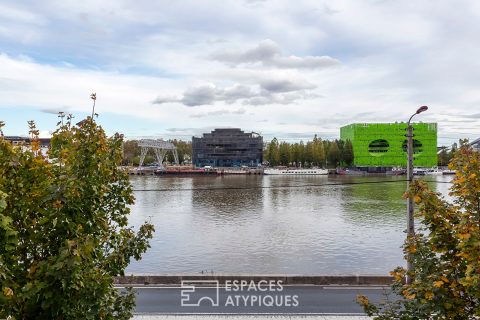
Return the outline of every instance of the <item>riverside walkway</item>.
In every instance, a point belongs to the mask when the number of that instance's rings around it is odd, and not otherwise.
[[[135,314],[139,316],[158,317],[150,319],[167,319],[166,316],[192,316],[196,315],[211,316],[226,316],[243,315],[269,317],[279,317],[283,316],[298,317],[307,317],[317,316],[313,319],[324,319],[328,316],[333,316],[338,320],[342,317],[346,319],[365,319],[363,311],[356,301],[357,295],[365,295],[372,301],[378,303],[386,298],[392,278],[387,276],[331,276],[309,275],[204,275],[142,275],[122,277],[117,279],[116,284],[121,291],[124,286],[133,286],[137,293]]]
[[[245,314],[250,315],[290,315],[303,316],[307,315],[328,316],[364,316],[362,309],[356,302],[356,295],[361,294],[368,296],[371,301],[377,302],[385,298],[384,294],[387,288],[383,287],[335,286],[323,286],[297,285],[283,287],[282,296],[298,296],[298,306],[281,304],[277,305],[258,305],[256,302],[253,306],[241,296],[238,305],[233,298],[234,305],[227,304],[227,299],[230,295],[222,287],[219,292],[220,298],[218,306],[213,306],[209,303],[202,303],[198,306],[181,306],[181,287],[145,287],[136,289],[138,293],[137,298],[136,314],[141,315],[229,315]],[[192,297],[197,300],[200,295],[204,296],[215,297],[216,289],[209,288]],[[247,297],[259,296],[264,297],[271,294],[267,292],[258,292],[254,294],[248,293]]]

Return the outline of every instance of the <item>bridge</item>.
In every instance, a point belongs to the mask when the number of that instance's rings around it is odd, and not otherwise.
[[[477,138],[477,139],[471,142],[468,142],[468,145],[472,146],[473,149],[480,152],[480,138]],[[450,151],[451,147],[439,147],[437,150],[437,154],[439,154],[444,150],[448,152]]]
[[[138,141],[138,145],[141,149],[140,159],[139,164],[139,168],[141,168],[145,159],[145,157],[150,149],[152,149],[154,153],[158,163],[160,167],[164,167],[162,164],[168,152],[172,152],[174,157],[175,164],[179,164],[177,149],[173,143],[159,139],[143,139]]]

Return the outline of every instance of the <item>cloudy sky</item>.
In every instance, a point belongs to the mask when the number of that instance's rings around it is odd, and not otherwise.
[[[329,1],[280,0],[164,1],[81,0],[23,1],[2,0],[0,4],[0,119],[7,122],[4,134],[26,134],[26,120],[35,119],[44,134],[54,129],[58,110],[70,113],[81,119],[91,112],[90,94],[96,91],[99,120],[109,133],[120,131],[130,138],[149,136],[186,139],[218,127],[236,127],[261,133],[268,139],[274,136],[282,140],[295,141],[309,138],[315,133],[326,138],[338,138],[340,126],[355,122],[405,121],[420,105],[428,105],[430,109],[415,119],[419,121],[439,122],[439,144],[450,144],[459,138],[476,138],[480,136],[480,0],[430,1],[349,0]]]

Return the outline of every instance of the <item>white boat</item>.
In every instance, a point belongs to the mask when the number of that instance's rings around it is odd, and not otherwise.
[[[441,175],[444,173],[436,167],[433,168],[429,169],[427,169],[425,170],[425,174],[428,175]]]
[[[457,172],[454,170],[446,169],[444,170],[443,170],[442,174],[445,175],[453,175]]]
[[[328,174],[328,170],[324,169],[320,169],[316,168],[318,169],[265,169],[264,172],[265,175],[326,175]]]
[[[417,175],[418,176],[423,175],[421,176],[426,175],[426,169],[420,168],[414,168],[413,171],[413,175]]]

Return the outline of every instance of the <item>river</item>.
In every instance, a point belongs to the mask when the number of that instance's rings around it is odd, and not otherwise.
[[[216,176],[180,177],[130,176],[131,182],[135,190],[136,203],[129,218],[130,224],[138,228],[143,221],[148,220],[155,225],[156,231],[151,243],[151,247],[139,262],[133,261],[127,269],[127,273],[198,273],[204,271],[219,273],[321,274],[329,275],[358,274],[373,275],[386,274],[397,266],[405,264],[401,247],[405,237],[406,219],[406,203],[402,196],[406,187],[405,176],[362,177],[354,176]],[[430,188],[447,195],[451,176],[427,176]]]

